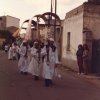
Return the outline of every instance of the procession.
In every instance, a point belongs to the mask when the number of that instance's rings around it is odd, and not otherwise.
[[[52,83],[54,77],[61,77],[61,75],[57,73],[57,67],[60,63],[58,59],[58,53],[57,48],[55,42],[53,38],[49,38],[51,39],[48,39],[44,42],[42,42],[39,40],[38,39],[33,42],[29,43],[28,42],[24,40],[19,47],[16,43],[14,43],[9,47],[8,52],[8,60],[13,60],[11,61],[18,60],[18,67],[20,74],[27,75],[27,74],[31,74],[34,78],[35,81],[40,80],[38,79],[43,78],[44,80],[45,86],[48,87],[51,85],[53,85],[53,81]],[[6,53],[6,50],[5,51]]]
[[[0,62],[0,100],[100,100],[100,26],[100,0],[42,0],[1,0],[0,3]]]

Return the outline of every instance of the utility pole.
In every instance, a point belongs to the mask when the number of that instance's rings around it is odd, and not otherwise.
[[[51,1],[51,14],[53,9],[52,4],[52,0]]]
[[[56,18],[55,16],[54,27],[54,38],[56,41]],[[57,14],[57,0],[55,0],[55,14]]]
[[[57,0],[55,0],[55,15],[57,12]]]
[[[36,36],[38,40],[40,38],[39,31],[39,16],[37,16],[37,36]]]

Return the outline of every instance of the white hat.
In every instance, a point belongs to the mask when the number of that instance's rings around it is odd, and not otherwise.
[[[23,40],[23,43],[28,42],[25,40]]]
[[[37,44],[39,42],[35,41],[34,44]]]
[[[49,38],[50,41],[54,41],[54,39],[53,38]]]

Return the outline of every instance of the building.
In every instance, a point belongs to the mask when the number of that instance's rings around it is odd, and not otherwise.
[[[15,40],[12,34],[16,32],[18,30],[19,26],[20,19],[7,15],[8,16],[0,16],[0,35],[1,33],[0,38],[0,45],[2,45],[4,41],[11,43],[11,42]],[[10,33],[11,33],[11,34],[10,35]],[[5,36],[5,34],[6,34],[6,35]]]
[[[66,14],[65,18],[63,22],[63,27],[62,44],[62,63],[70,68],[75,70],[77,71],[78,69],[77,64],[76,53],[78,45],[81,44],[87,43],[89,47],[90,51],[89,58],[90,65],[89,66],[90,70],[96,72],[100,72],[100,40],[100,8],[100,1],[98,0],[87,0],[89,1],[82,4],[82,5],[78,7],[67,13]]]
[[[0,30],[7,30],[11,32],[12,33],[14,33],[19,27],[19,25],[20,19],[7,15],[8,16],[0,16]]]

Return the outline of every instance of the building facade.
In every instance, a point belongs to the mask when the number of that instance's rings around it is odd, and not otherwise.
[[[77,71],[78,69],[76,55],[77,48],[79,44],[82,44],[87,43],[89,47],[89,67],[91,71],[100,72],[100,64],[98,60],[99,58],[100,60],[100,52],[99,54],[100,48],[100,27],[99,29],[100,23],[100,4],[98,3],[99,1],[96,2],[96,0],[88,0],[90,1],[86,2],[82,5],[78,7],[67,13],[63,23],[63,28],[62,45],[62,63],[70,68],[75,70]],[[97,56],[98,54],[98,58]]]
[[[8,16],[0,16],[0,30],[5,30],[12,31],[16,31],[17,28],[18,30],[19,26],[20,19],[7,15]]]

